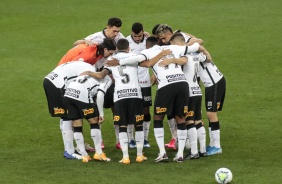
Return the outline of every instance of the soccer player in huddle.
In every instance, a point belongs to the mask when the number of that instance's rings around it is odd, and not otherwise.
[[[103,40],[103,39],[108,38],[112,39],[116,42],[116,44],[119,39],[124,38],[123,34],[120,32],[122,24],[122,22],[120,18],[114,17],[110,17],[112,18],[109,18],[106,26],[102,31],[94,33],[88,36],[83,39],[75,41],[73,45],[75,46],[81,44],[85,44],[89,45],[98,44],[104,41]],[[112,83],[111,87],[108,89],[105,95],[104,108],[111,108],[112,112],[114,111],[113,93],[114,91],[114,83]],[[96,62],[95,66],[97,69],[97,71],[101,71],[104,65],[105,58],[101,58]],[[114,125],[115,132],[116,136],[116,148],[120,150],[119,137],[118,139],[119,135],[118,129],[119,129],[118,125]],[[102,140],[102,146],[104,149],[104,145]]]
[[[101,133],[99,124],[103,122],[104,118],[103,110],[104,96],[106,90],[111,86],[112,80],[108,75],[102,80],[98,80],[91,77],[87,75],[83,75],[76,78],[76,80],[70,83],[67,88],[64,95],[68,112],[68,119],[72,120],[72,123],[74,131],[74,138],[82,156],[83,156],[82,161],[85,162],[90,162],[91,158],[86,151],[85,148],[84,138],[82,132],[83,119],[86,119],[89,123],[91,128],[90,133],[94,143],[96,152],[93,157],[94,160],[103,161],[110,161],[102,151],[101,142]],[[94,104],[94,99],[97,95],[96,102]]]
[[[148,139],[150,124],[151,119],[150,110],[150,106],[152,106],[151,87],[151,83],[150,79],[149,68],[143,67],[138,66],[138,77],[139,83],[141,87],[143,101],[144,119],[143,125],[144,135],[144,147],[149,149],[150,145]],[[141,23],[137,22],[132,25],[132,27],[131,34],[125,38],[129,41],[129,46],[131,54],[132,53],[139,54],[145,49],[146,49],[146,40],[147,38],[144,31],[143,26]],[[136,146],[135,139],[134,141],[133,134],[133,125],[128,125],[128,129],[129,145],[130,148],[135,148]]]

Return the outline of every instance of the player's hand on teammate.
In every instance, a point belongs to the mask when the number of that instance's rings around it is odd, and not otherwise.
[[[106,60],[104,65],[107,66],[118,66],[119,64],[119,60],[115,59],[117,58],[113,58],[110,60]]]
[[[105,118],[104,116],[99,116],[99,123],[97,124],[102,124],[104,122]]]

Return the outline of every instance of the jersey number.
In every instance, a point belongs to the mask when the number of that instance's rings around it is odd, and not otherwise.
[[[120,76],[125,77],[120,81],[123,81],[121,82],[125,84],[128,83],[130,79],[128,74],[124,73],[123,70],[124,68],[125,70],[126,66],[122,66],[118,67],[118,69]]]

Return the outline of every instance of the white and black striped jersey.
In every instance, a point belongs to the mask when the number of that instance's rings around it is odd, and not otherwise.
[[[98,44],[102,43],[105,37],[106,38],[107,38],[104,31],[105,31],[104,29],[103,31],[97,32],[88,36],[83,39],[85,40],[89,40],[95,44],[95,43]],[[117,44],[117,42],[118,40],[122,38],[124,38],[123,34],[119,32],[117,36],[114,39]]]
[[[88,63],[80,61],[71,61],[73,62],[68,62],[58,66],[50,73],[45,77],[45,78],[49,80],[58,88],[66,89],[66,88],[70,82],[74,81],[82,72],[86,71],[90,71],[94,72],[96,71],[95,67]]]
[[[142,53],[140,52],[146,49],[146,39],[148,39],[144,36],[140,43],[136,43],[132,37],[131,35],[130,35],[125,38],[129,41],[130,52],[133,53],[138,54]],[[138,73],[139,83],[141,87],[150,87],[151,85],[149,70],[149,68],[143,67],[138,66]]]
[[[96,79],[93,78],[87,75],[83,75],[76,78],[76,80],[70,83],[67,88],[64,96],[67,97],[86,103],[94,103],[93,99],[99,91],[101,91],[105,94],[107,90],[110,86],[112,82],[112,81],[109,76],[107,76],[103,79],[100,80]]]
[[[188,62],[184,65],[183,66],[183,71],[186,77],[187,81],[189,85],[189,95],[190,97],[197,96],[201,96],[202,94],[202,92],[197,80],[197,77],[199,69],[199,63],[201,58],[200,58],[199,54],[195,53],[191,53],[193,54],[187,54],[188,60]]]
[[[174,63],[172,63],[165,67],[161,67],[157,64],[162,60],[159,60],[152,68],[155,75],[158,81],[158,87],[159,89],[165,86],[176,82],[180,82],[185,81],[186,83],[186,79],[181,67],[181,66],[178,65]],[[151,48],[145,50],[141,52],[146,58],[147,60],[151,59],[157,55],[164,49],[168,49],[172,50],[172,54],[165,57],[170,57],[179,58],[186,55],[186,51],[188,47],[184,46],[171,45],[165,46],[160,46],[156,45]]]
[[[206,62],[206,56],[201,53],[201,57],[198,74],[205,87],[209,87],[217,83],[223,76],[223,75],[219,70],[216,65],[212,62]]]
[[[122,65],[111,67],[107,67],[105,66],[104,68],[109,70],[112,74],[113,77],[115,81],[114,99],[114,103],[115,102],[122,99],[129,98],[142,98],[141,89],[141,88],[138,81],[138,66],[136,62],[136,65],[127,65],[129,66]],[[116,55],[112,56],[118,60],[125,59],[134,56],[136,56],[136,54],[124,52],[118,52]],[[110,57],[109,60],[111,59]]]

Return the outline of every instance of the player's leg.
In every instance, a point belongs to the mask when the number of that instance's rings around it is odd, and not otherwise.
[[[174,114],[177,125],[177,133],[178,147],[178,151],[176,156],[174,160],[178,162],[183,162],[184,155],[184,150],[187,134],[186,126],[185,121],[185,117],[188,112],[189,92],[189,88],[187,83],[185,82],[181,82],[173,84],[173,90],[174,100],[172,106],[173,109],[172,114]]]
[[[119,126],[119,137],[120,145],[122,152],[123,158],[118,162],[125,164],[130,164],[130,162],[128,150],[128,137],[127,130],[128,120],[127,113],[128,109],[126,103],[127,105],[127,99],[122,99],[124,100],[120,100],[114,103],[114,123],[118,124]]]
[[[172,138],[169,143],[165,144],[166,147],[171,148],[176,150],[176,145],[175,147],[177,136],[177,128],[174,116],[172,115],[167,115],[167,118],[169,127],[172,137]]]
[[[207,116],[209,120],[210,136],[212,140],[213,146],[211,144],[209,150],[207,150],[207,154],[210,155],[218,154],[222,153],[222,150],[220,142],[220,125],[219,120],[217,114],[217,112],[222,110],[224,100],[225,96],[226,84],[224,77],[214,85],[210,87],[206,88],[206,102]]]
[[[143,123],[144,139],[144,148],[148,148],[151,147],[149,143],[148,137],[149,135],[150,123],[151,121],[150,106],[152,106],[152,102],[151,87],[143,87],[141,88],[143,100],[143,107],[144,119]]]

